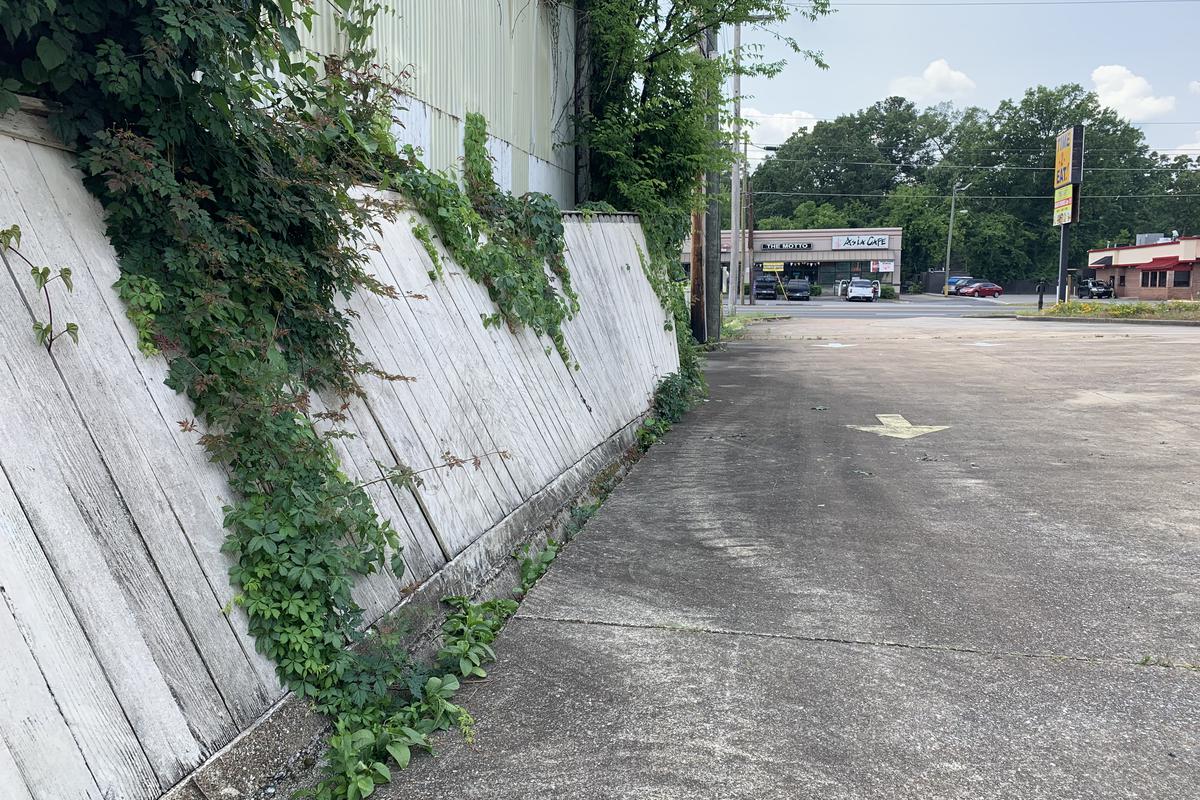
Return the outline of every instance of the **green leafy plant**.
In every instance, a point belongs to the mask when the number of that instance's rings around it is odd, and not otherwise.
[[[13,225],[0,231],[0,254],[8,252],[20,258],[29,268],[36,290],[43,292],[48,318],[45,322],[35,318],[32,327],[37,342],[46,349],[48,353],[52,353],[54,342],[66,334],[77,345],[79,337],[79,326],[73,322],[68,322],[59,330],[55,329],[53,302],[49,290],[49,284],[56,280],[60,281],[68,292],[73,292],[72,269],[64,267],[52,272],[51,268],[36,266],[20,252],[21,231],[19,226]]]
[[[442,601],[456,609],[447,619],[442,628],[444,645],[438,653],[438,663],[445,668],[455,670],[462,678],[487,677],[482,664],[494,661],[496,657],[491,645],[504,623],[516,611],[516,603],[510,600],[492,601],[482,604],[473,604],[468,597],[446,597]]]
[[[553,539],[548,539],[545,548],[540,550],[536,549],[530,544],[526,545],[513,556],[519,558],[519,569],[520,585],[514,590],[514,594],[519,597],[523,597],[545,573],[558,554],[561,545]]]
[[[160,351],[154,340],[154,327],[155,315],[162,310],[165,297],[159,284],[151,277],[139,275],[123,274],[114,285],[120,296],[127,304],[126,316],[134,325],[138,335],[139,350],[146,356],[158,355]]]
[[[564,525],[563,530],[564,543],[569,542],[578,534],[590,519],[600,508],[601,500],[592,503],[575,506],[571,509],[568,519]]]
[[[474,720],[470,713],[453,699],[461,687],[460,678],[482,679],[488,675],[482,666],[496,660],[492,645],[507,619],[515,612],[518,603],[504,598],[475,604],[468,597],[454,596],[442,600],[453,609],[442,625],[442,646],[437,655],[434,675],[408,664],[399,672],[385,659],[378,664],[384,672],[378,679],[385,686],[405,685],[404,699],[397,699],[387,715],[355,723],[343,716],[338,720],[325,761],[325,778],[307,794],[321,800],[336,800],[368,797],[379,784],[391,781],[390,763],[403,770],[409,766],[414,751],[433,751],[432,734],[456,728],[469,743],[474,737]]]
[[[412,232],[421,244],[431,261],[433,268],[428,274],[431,280],[440,279],[444,273],[443,263],[440,255],[433,241],[431,232],[428,226],[421,222],[412,226]]]
[[[657,386],[654,394],[651,414],[643,422],[637,432],[637,446],[640,451],[644,452],[661,439],[703,395],[705,390],[702,377],[697,373],[690,375],[682,370],[664,377]]]
[[[880,299],[885,300],[893,300],[897,299],[897,293],[895,285],[885,284],[880,287]]]
[[[657,417],[651,416],[646,419],[638,429],[636,435],[636,443],[639,450],[645,452],[662,438],[671,429],[671,423]]]

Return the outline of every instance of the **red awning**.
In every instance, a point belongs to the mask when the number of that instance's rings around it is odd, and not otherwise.
[[[1192,269],[1194,262],[1181,262],[1177,256],[1167,256],[1152,259],[1149,263],[1134,265],[1137,270],[1163,270],[1186,271]]]

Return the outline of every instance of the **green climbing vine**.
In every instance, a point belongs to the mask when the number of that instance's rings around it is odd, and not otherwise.
[[[412,204],[471,277],[485,285],[498,310],[487,322],[544,333],[569,363],[561,325],[578,307],[563,256],[563,230],[558,208],[546,195],[513,196],[497,189],[486,154],[484,121],[473,115],[467,124],[465,190],[450,176],[426,169],[412,150],[398,151],[390,133],[406,76],[381,70],[366,44],[380,7],[371,0],[333,0],[321,10],[337,17],[346,51],[322,55],[301,48],[298,30],[313,26],[315,5],[281,0],[0,0],[0,113],[17,106],[19,93],[50,101],[54,130],[76,153],[88,187],[104,207],[108,235],[120,258],[119,291],[143,353],[167,359],[169,386],[190,397],[196,418],[178,421],[227,470],[235,498],[224,512],[231,579],[258,649],[272,659],[282,683],[335,721],[320,798],[364,798],[416,749],[428,749],[430,733],[452,727],[470,732],[470,715],[452,701],[465,663],[474,676],[491,655],[487,629],[498,629],[510,607],[455,603],[444,647],[463,654],[424,669],[364,630],[362,610],[351,595],[354,577],[388,569],[402,575],[405,565],[396,530],[377,514],[364,488],[343,474],[331,443],[362,380],[406,381],[365,360],[351,335],[352,318],[341,301],[356,292],[422,299],[377,280],[368,268],[371,232]],[[422,470],[396,464],[386,479],[411,489]],[[444,272],[428,229],[415,232],[432,261],[432,279]],[[64,333],[51,323],[38,334],[48,349]],[[315,412],[312,391],[335,397],[329,411]],[[449,454],[436,468],[461,467],[467,460]],[[37,274],[39,288],[70,275]],[[401,193],[360,192],[365,183]]]
[[[32,324],[33,333],[37,343],[45,348],[48,354],[52,353],[55,342],[63,336],[67,336],[77,345],[79,338],[79,326],[73,322],[67,322],[61,328],[57,328],[54,319],[54,307],[50,292],[50,284],[54,281],[60,281],[68,293],[73,291],[72,269],[65,267],[54,270],[47,266],[37,266],[20,251],[21,231],[19,225],[12,225],[0,231],[0,257],[7,251],[21,260],[28,267],[35,289],[42,293],[48,319],[44,322],[39,318],[35,318]]]
[[[565,259],[565,244],[561,210],[550,196],[533,192],[517,197],[498,188],[494,178],[491,157],[486,149],[487,125],[481,114],[468,113],[465,122],[463,172],[464,189],[450,176],[425,169],[410,148],[405,171],[391,176],[394,184],[427,219],[454,260],[475,280],[485,286],[498,311],[484,318],[485,325],[506,324],[512,331],[523,326],[548,337],[565,363],[573,363],[561,327],[578,309],[578,297],[573,290]],[[414,232],[433,262],[433,277],[441,277],[441,260],[426,228]]]

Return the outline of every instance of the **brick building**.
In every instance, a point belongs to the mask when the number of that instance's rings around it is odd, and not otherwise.
[[[1117,296],[1148,300],[1193,300],[1200,296],[1200,275],[1193,275],[1193,269],[1200,261],[1200,237],[1181,237],[1176,239],[1150,244],[1115,247],[1091,250],[1088,255],[1088,266],[1095,271],[1097,280],[1113,284]]]

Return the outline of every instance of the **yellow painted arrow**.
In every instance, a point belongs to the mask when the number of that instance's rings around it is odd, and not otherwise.
[[[920,426],[911,424],[903,416],[896,414],[877,414],[880,425],[868,426],[847,425],[846,427],[862,431],[869,432],[888,437],[902,439],[910,439],[927,434],[948,429],[951,426]]]

